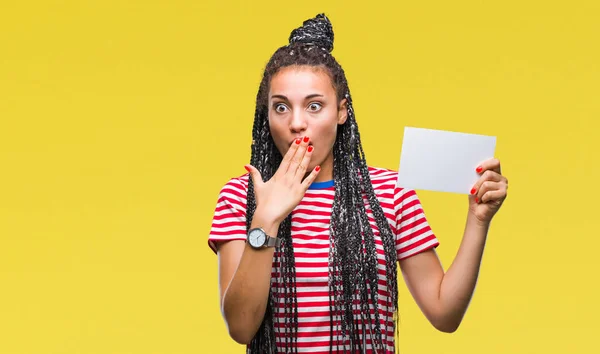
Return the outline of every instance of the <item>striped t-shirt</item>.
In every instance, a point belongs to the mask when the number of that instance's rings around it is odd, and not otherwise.
[[[328,286],[329,232],[330,219],[334,196],[334,181],[327,182],[316,182],[312,184],[297,207],[292,211],[291,230],[295,257],[298,312],[298,326],[297,349],[299,353],[329,353],[331,336],[330,327],[329,290]],[[370,176],[374,190],[390,226],[396,237],[396,247],[398,259],[403,259],[438,246],[439,242],[429,226],[416,193],[410,189],[405,189],[396,186],[397,172],[381,168],[369,167]],[[219,194],[208,242],[209,246],[216,252],[215,243],[232,240],[246,240],[246,198],[249,175],[245,174],[227,182]],[[388,294],[385,280],[386,268],[382,243],[370,208],[367,202],[366,209],[374,231],[378,258],[379,290],[379,301],[385,304]],[[384,334],[387,344],[386,353],[394,353],[394,334],[393,323],[389,323]],[[381,318],[392,318],[392,313],[384,306],[377,306]],[[277,318],[274,318],[276,334],[278,327]],[[334,327],[333,339],[338,336]],[[282,286],[272,281],[272,286]],[[369,344],[366,352],[371,353]],[[273,277],[276,270],[273,266]]]

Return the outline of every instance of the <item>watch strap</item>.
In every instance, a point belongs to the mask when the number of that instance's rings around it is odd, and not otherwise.
[[[279,247],[281,244],[282,240],[279,238],[275,237],[271,237],[267,235],[267,239],[266,243],[264,247]]]

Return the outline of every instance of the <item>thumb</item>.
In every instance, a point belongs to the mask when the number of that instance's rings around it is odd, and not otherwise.
[[[259,171],[253,166],[249,164],[244,166],[244,168],[248,171],[251,178],[255,186],[260,185],[263,183],[262,177]]]

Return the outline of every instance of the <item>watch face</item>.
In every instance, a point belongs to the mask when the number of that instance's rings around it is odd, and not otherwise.
[[[262,230],[258,229],[255,229],[250,231],[248,238],[249,242],[252,247],[261,247],[265,244],[266,240],[266,235]]]

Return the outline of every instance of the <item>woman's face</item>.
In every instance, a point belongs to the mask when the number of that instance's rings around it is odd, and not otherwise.
[[[336,94],[329,75],[323,70],[327,69],[307,66],[291,66],[280,69],[271,79],[268,100],[268,112],[270,131],[276,146],[283,157],[292,143],[296,138],[306,136],[310,137],[310,143],[314,148],[310,164],[307,169],[309,173],[315,166],[320,165],[321,169],[317,181],[322,181],[332,179],[333,173],[333,154],[332,149],[336,138],[337,126],[344,123],[347,117],[347,109],[345,99],[338,105]]]

